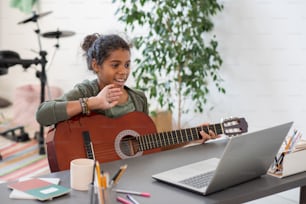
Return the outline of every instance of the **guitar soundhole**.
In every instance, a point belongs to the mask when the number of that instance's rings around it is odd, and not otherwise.
[[[124,154],[128,156],[133,156],[137,153],[139,149],[139,145],[137,141],[134,136],[126,136],[123,138],[122,139],[120,143],[120,148],[123,153]]]
[[[140,136],[139,135],[136,131],[132,130],[122,130],[117,136],[115,140],[115,150],[117,154],[121,159],[125,159],[142,155],[144,153],[141,151],[139,151],[139,144],[136,138]]]

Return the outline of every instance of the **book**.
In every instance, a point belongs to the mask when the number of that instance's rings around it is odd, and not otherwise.
[[[49,200],[62,195],[69,193],[71,189],[48,181],[37,178],[33,178],[33,179],[26,180],[8,184],[8,187],[14,190],[19,190],[17,191],[23,192],[34,197],[35,198],[41,201]]]
[[[35,197],[22,191],[21,191],[14,189],[10,192],[9,198],[14,199],[36,199]],[[40,178],[38,179],[44,180],[51,183],[55,184],[59,184],[60,180],[59,178]],[[20,178],[19,181],[23,181],[28,180],[33,178]]]

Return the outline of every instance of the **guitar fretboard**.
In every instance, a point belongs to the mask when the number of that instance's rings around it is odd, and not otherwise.
[[[137,140],[139,144],[139,151],[143,151],[156,148],[164,147],[172,145],[184,143],[196,140],[202,139],[202,138],[199,132],[204,130],[207,134],[211,129],[215,134],[223,134],[224,132],[222,124],[215,124],[213,125],[196,127],[194,128],[190,128],[172,131],[144,135],[141,137],[137,137]]]

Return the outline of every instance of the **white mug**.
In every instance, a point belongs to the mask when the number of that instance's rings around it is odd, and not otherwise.
[[[83,191],[87,191],[88,189],[89,184],[91,183],[93,179],[94,161],[93,159],[81,158],[77,159],[75,159],[70,162],[70,180],[71,188],[77,190]]]

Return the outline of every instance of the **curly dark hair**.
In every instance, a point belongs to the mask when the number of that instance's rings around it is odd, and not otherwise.
[[[94,58],[96,60],[98,65],[101,65],[110,55],[113,51],[120,49],[126,50],[130,52],[130,45],[122,38],[118,35],[114,34],[107,35],[103,35],[96,33],[92,33],[94,34],[88,35],[84,38],[83,44],[82,42],[81,47],[83,49],[85,53],[83,54],[86,56],[87,64],[89,70],[93,70],[91,63]]]

